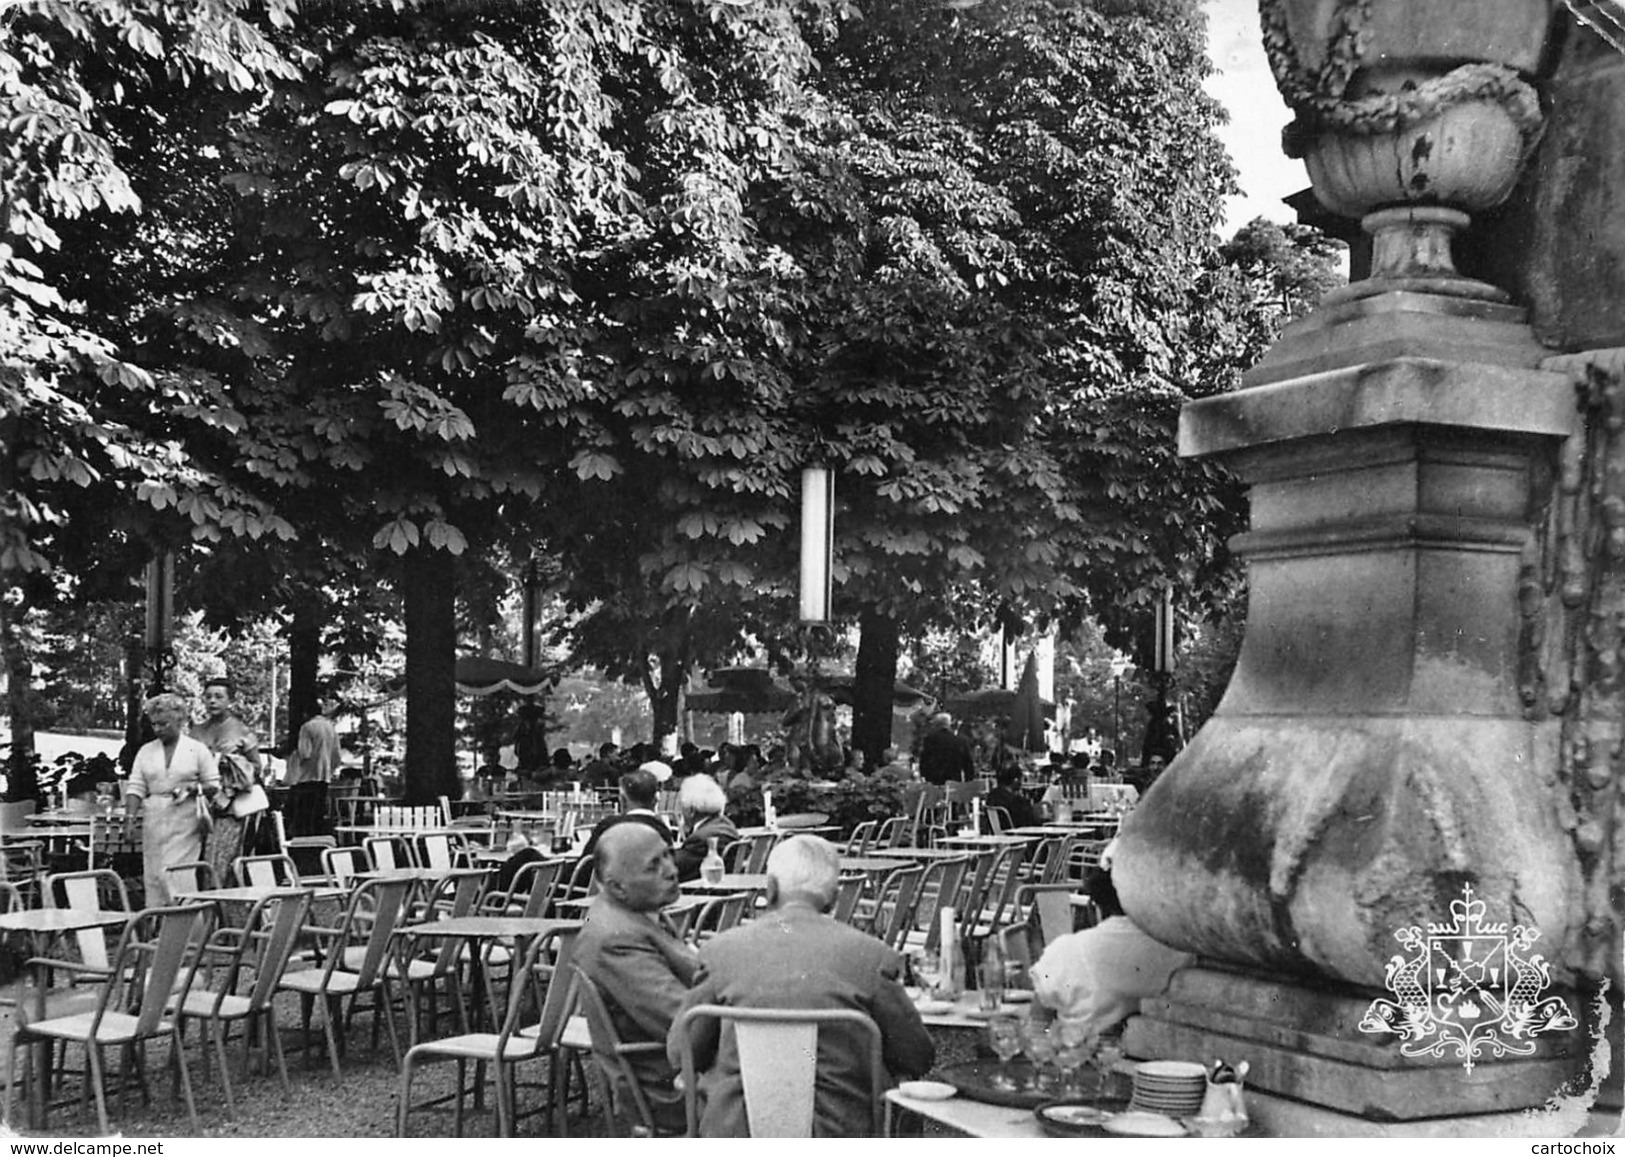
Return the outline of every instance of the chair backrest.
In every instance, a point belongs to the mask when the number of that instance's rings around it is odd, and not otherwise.
[[[451,804],[448,795],[439,795],[436,806],[439,824],[448,827],[453,824],[453,816]]]
[[[232,866],[233,875],[240,885],[258,887],[282,887],[299,884],[298,870],[291,858],[285,854],[272,855],[241,856],[234,860]]]
[[[1013,825],[1008,810],[1002,806],[994,805],[988,805],[983,810],[991,834],[996,835],[1006,834]]]
[[[375,836],[364,839],[363,846],[376,870],[386,871],[395,870],[409,866],[398,854],[398,847],[394,838],[387,836]]]
[[[988,931],[996,930],[1011,906],[1020,883],[1020,868],[1026,856],[1026,845],[1012,845],[996,850],[988,870],[978,878],[979,890],[970,894],[962,914],[961,928],[964,933],[972,932],[979,922],[985,924]]]
[[[919,889],[916,910],[910,922],[911,927],[922,929],[925,934],[924,947],[929,951],[937,951],[940,940],[941,909],[956,905],[966,875],[972,868],[974,857],[968,856],[937,859],[926,866]]]
[[[574,993],[576,1001],[587,1021],[595,1059],[610,1091],[612,1108],[619,1103],[623,1095],[629,1097],[642,1125],[653,1134],[656,1128],[651,1109],[635,1069],[625,1059],[626,1046],[621,1040],[600,991],[589,975],[578,965],[571,964],[570,972],[574,977]]]
[[[28,799],[12,802],[0,802],[0,832],[15,832],[24,830],[27,826],[26,821],[28,816],[32,815],[37,811],[38,801],[34,799]]]
[[[130,905],[124,881],[111,869],[89,869],[80,871],[48,875],[45,879],[44,907],[93,911],[130,911]],[[78,930],[73,935],[82,962],[100,968],[110,967],[112,960],[106,930],[98,928]]]
[[[273,996],[296,946],[313,901],[313,894],[302,890],[291,890],[257,901],[244,924],[245,931],[258,932],[260,936],[244,936],[239,939],[246,949],[250,944],[258,949],[253,961],[255,973],[253,986],[249,993],[250,1009],[256,1012],[263,1010]]]
[[[578,929],[568,927],[536,938],[527,950],[515,976],[524,978],[524,984],[515,983],[510,994],[509,1017],[516,1022],[530,1006],[539,1009],[538,1021],[521,1029],[523,1035],[536,1037],[544,1048],[556,1048],[575,1003],[575,987],[573,958]],[[526,985],[531,989],[528,1000],[522,990]],[[488,950],[496,945],[494,940],[487,943]]]
[[[768,1009],[702,1004],[685,1011],[673,1028],[679,1043],[689,1136],[699,1136],[698,1074],[694,1064],[693,1031],[697,1021],[709,1018],[721,1021],[724,1034],[731,1027],[738,1058],[747,1123],[752,1137],[803,1138],[812,1136],[817,1072],[818,1040],[822,1028],[849,1024],[861,1036],[870,1082],[870,1136],[881,1135],[883,1098],[886,1083],[880,1029],[868,1015],[853,1009]]]
[[[893,870],[888,874],[879,891],[874,931],[884,942],[895,948],[901,948],[912,919],[919,887],[925,870],[917,863]]]
[[[417,837],[415,843],[419,866],[438,869],[448,869],[461,866],[466,860],[466,844],[461,836],[448,833],[429,833]]]
[[[215,914],[212,905],[184,905],[144,910],[127,923],[114,953],[112,969],[106,980],[92,1020],[91,1034],[94,1039],[104,1016],[121,994],[120,1011],[135,1015],[134,1035],[139,1038],[152,1036],[162,1030],[167,1006],[182,1003],[191,986],[203,954],[195,950],[205,939]]]
[[[1046,838],[1034,847],[1026,865],[1026,875],[1029,882],[1050,883],[1064,877],[1064,863],[1074,836],[1054,836]]]
[[[750,849],[745,868],[746,874],[761,874],[765,872],[767,859],[780,837],[775,833],[767,833],[750,837]]]
[[[286,853],[288,848],[288,841],[286,833],[285,820],[283,813],[279,810],[271,809],[266,813],[269,817],[274,838],[275,852],[280,853]]]
[[[321,853],[321,860],[323,868],[329,882],[335,885],[346,885],[357,873],[372,870],[373,864],[365,849],[354,847],[336,847],[323,849]]]
[[[415,887],[414,881],[406,879],[375,879],[360,882],[352,892],[341,923],[342,936],[346,944],[364,947],[360,967],[343,969],[358,974],[357,987],[368,988],[375,982],[389,954],[395,934],[404,922],[407,897]],[[330,975],[345,958],[344,951],[336,950],[329,955],[326,970]]]
[[[164,869],[164,875],[172,894],[191,893],[215,888],[217,884],[212,864],[204,861],[192,861],[169,866]]]
[[[832,918],[842,923],[851,923],[854,914],[868,880],[868,874],[861,872],[842,874],[839,879],[837,895],[831,911]]]
[[[475,914],[492,874],[484,868],[461,868],[448,871],[446,876],[436,882],[430,891],[425,911],[433,918],[457,918]]]
[[[22,894],[17,885],[7,882],[0,882],[0,914],[19,910],[26,907]]]
[[[731,841],[724,846],[721,853],[723,857],[726,871],[731,874],[741,874],[745,872],[750,857],[752,845],[750,840],[744,837]]]
[[[581,856],[572,867],[568,882],[560,894],[560,899],[584,899],[593,889],[595,873],[595,856]]]
[[[516,873],[505,899],[505,907],[510,910],[516,905],[521,905],[517,914],[527,917],[544,917],[571,862],[565,858],[556,858],[528,863]]]
[[[857,856],[865,855],[874,841],[879,828],[879,820],[867,820],[856,825],[846,845],[846,851],[848,855]]]
[[[696,945],[717,934],[736,927],[741,921],[755,894],[752,890],[711,897],[702,905],[689,925],[687,932],[687,940]]]

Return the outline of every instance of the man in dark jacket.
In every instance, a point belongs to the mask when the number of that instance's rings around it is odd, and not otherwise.
[[[931,729],[922,740],[919,758],[919,769],[921,776],[926,782],[939,785],[952,781],[975,779],[975,766],[969,741],[952,730],[952,717],[946,713],[940,713],[931,719]]]

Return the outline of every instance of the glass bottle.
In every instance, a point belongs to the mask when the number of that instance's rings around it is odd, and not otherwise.
[[[719,851],[717,837],[709,837],[708,842],[708,851],[700,867],[700,876],[705,883],[714,885],[720,883],[725,873],[725,863]]]

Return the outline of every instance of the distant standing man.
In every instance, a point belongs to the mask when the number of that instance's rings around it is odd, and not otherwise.
[[[328,786],[343,757],[337,732],[332,717],[338,706],[337,699],[325,696],[320,703],[320,710],[300,727],[294,750],[289,754],[284,782],[289,786],[287,805],[290,827],[293,835],[318,835],[324,832]]]
[[[953,781],[961,781],[975,778],[975,765],[969,741],[953,730],[951,714],[939,713],[931,719],[932,727],[921,742],[918,766],[921,777],[928,783],[940,785]]]

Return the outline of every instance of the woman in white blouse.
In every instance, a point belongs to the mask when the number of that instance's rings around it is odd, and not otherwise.
[[[173,903],[164,871],[167,866],[201,860],[205,833],[204,808],[220,786],[215,758],[204,743],[183,734],[190,713],[186,702],[178,695],[167,693],[149,698],[143,709],[157,736],[138,750],[126,788],[126,826],[139,814],[143,822],[145,906],[154,907]]]

